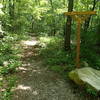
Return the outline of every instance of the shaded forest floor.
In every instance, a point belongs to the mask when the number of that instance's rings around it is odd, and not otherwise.
[[[18,73],[16,74],[18,78],[17,84],[14,90],[13,89],[14,94],[12,100],[96,100],[100,100],[99,98],[93,98],[91,99],[91,97],[83,95],[81,90],[79,89],[71,83],[68,79],[64,80],[58,73],[55,73],[47,69],[48,68],[44,66],[42,60],[38,55],[39,45],[38,46],[39,42],[34,36],[31,40],[23,41],[21,41],[20,45],[22,46],[23,52],[21,56],[22,56],[22,66],[18,68]]]

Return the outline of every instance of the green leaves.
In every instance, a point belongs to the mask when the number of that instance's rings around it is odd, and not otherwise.
[[[73,66],[73,59],[72,61],[73,57],[72,56],[64,51],[62,45],[63,40],[62,40],[60,36],[60,38],[56,37],[43,37],[45,38],[41,37],[40,39],[41,41],[40,46],[41,44],[42,48],[40,51],[40,54],[43,58],[46,64],[51,66],[58,65],[62,65],[60,66],[65,65],[67,65],[72,64]]]
[[[7,87],[6,85],[5,89],[3,89],[3,90],[0,94],[0,100],[11,100],[11,99],[13,92],[11,91],[14,87],[15,86],[16,78],[15,76],[11,77],[7,77],[6,80],[9,82],[6,83]],[[5,83],[2,82],[2,86],[5,85]]]
[[[3,5],[4,4],[0,3],[0,16],[5,14],[4,13],[2,10],[3,6]]]
[[[1,65],[0,70],[0,74],[1,74],[5,75],[10,73],[10,74],[14,72],[15,72],[17,67],[20,66],[19,56],[18,58],[16,55],[18,53],[16,48],[14,47],[13,49],[13,45],[15,45],[12,43],[15,43],[16,38],[13,37],[9,35],[5,37],[5,39],[4,37],[2,41],[0,41],[1,42],[0,51],[0,67]]]

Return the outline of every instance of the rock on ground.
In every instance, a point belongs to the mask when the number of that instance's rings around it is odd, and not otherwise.
[[[85,68],[76,69],[76,70],[70,72],[69,75],[69,76],[76,84],[81,85],[89,86],[90,88],[98,92],[100,91],[100,71],[89,67],[85,67]]]

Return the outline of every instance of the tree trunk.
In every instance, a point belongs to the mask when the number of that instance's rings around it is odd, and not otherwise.
[[[100,55],[100,33],[99,35],[100,31],[100,19],[98,17],[99,22],[98,20],[98,25],[96,29],[96,31],[97,35],[96,33],[97,40],[96,43],[97,51]]]
[[[65,27],[65,32],[64,30],[65,33],[64,34],[65,36],[64,47],[66,51],[70,51],[71,49],[70,44],[70,40],[71,30],[71,26],[72,18],[69,16],[68,15]],[[74,11],[73,10],[73,8],[74,0],[69,0],[68,8],[68,12]]]
[[[88,32],[86,31],[88,30],[91,18],[91,17],[90,15],[86,21],[85,20],[84,27],[84,32]],[[97,1],[95,0],[93,2],[93,6],[91,10],[92,11],[94,11]]]
[[[52,19],[52,26],[51,35],[55,36],[56,32],[56,24],[55,17],[57,16],[54,16],[54,8],[52,0],[50,0],[50,2],[52,9],[52,14],[53,12],[52,16],[53,14]]]
[[[9,0],[9,12],[10,20],[11,28],[10,26],[10,31],[14,31],[14,24],[13,26],[14,20],[14,9],[15,7],[14,0],[13,0],[13,4],[11,0]]]

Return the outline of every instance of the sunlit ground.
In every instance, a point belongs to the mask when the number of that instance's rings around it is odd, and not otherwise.
[[[38,93],[35,89],[33,92],[30,86],[20,85],[18,85],[16,89],[17,90],[27,90],[32,91],[32,94],[37,95]]]
[[[22,46],[25,50],[23,54],[22,55],[24,56],[22,56],[24,63],[23,61],[22,66],[20,66],[17,70],[22,73],[20,73],[20,74],[23,78],[25,74],[27,76],[24,78],[28,79],[26,78],[32,78],[33,73],[35,73],[37,76],[37,74],[41,74],[42,73],[40,69],[37,67],[36,66],[38,65],[32,64],[29,62],[25,62],[24,59],[30,59],[33,55],[34,57],[36,53],[37,54],[34,49],[34,46],[38,44],[38,42],[34,37],[33,40],[22,41],[21,44]],[[32,94],[34,96],[38,95],[40,93],[36,90],[32,89],[32,85],[26,85],[26,83],[22,82],[24,83],[21,83],[17,84],[17,86],[11,91],[16,91],[16,93],[20,92],[24,92],[21,94],[26,94],[24,93],[28,92],[28,94]],[[29,46],[31,46],[30,49],[29,48],[28,50]],[[18,97],[16,96],[16,98],[20,98]]]
[[[29,40],[31,41],[27,40],[29,41],[22,41],[23,44],[27,46],[33,46],[37,44],[38,42],[35,40]]]
[[[23,67],[19,67],[18,70],[25,71],[27,71],[27,69]]]
[[[19,84],[15,90],[20,90],[24,92],[27,91],[31,93],[31,94],[35,96],[39,94],[40,93],[36,90],[33,90],[30,86],[26,86],[22,84],[20,86]],[[19,97],[17,96],[16,96],[17,98]]]
[[[31,90],[31,87],[22,85],[18,85],[16,89],[17,90]]]
[[[30,68],[32,67],[26,66],[26,67],[25,69],[25,65],[24,67],[19,67],[17,70],[23,72],[23,73],[27,73],[28,71],[32,70],[33,73],[36,73],[41,74],[41,70],[37,69],[39,68],[35,69]],[[21,65],[23,66],[23,64]],[[31,74],[30,75],[31,77]]]

